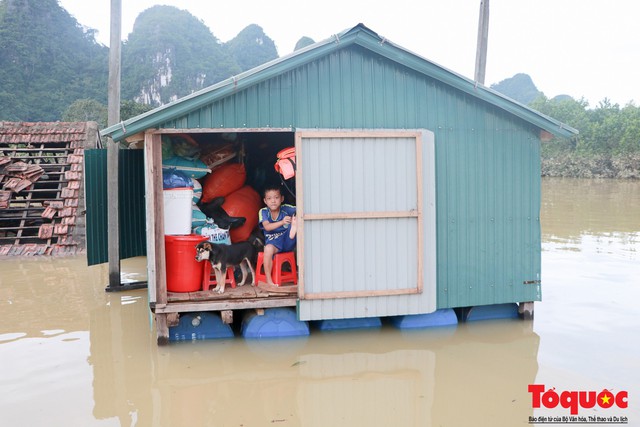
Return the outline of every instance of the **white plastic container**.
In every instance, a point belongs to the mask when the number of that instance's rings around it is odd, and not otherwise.
[[[193,188],[175,188],[173,189],[167,189],[163,190],[164,208],[164,223],[165,235],[187,235],[191,234],[192,216],[192,208]]]

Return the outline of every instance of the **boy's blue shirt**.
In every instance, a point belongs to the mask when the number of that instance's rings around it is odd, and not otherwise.
[[[265,234],[266,244],[271,240],[276,238],[286,231],[288,231],[289,225],[285,226],[281,226],[273,230],[269,231],[265,230],[262,224],[264,221],[268,221],[272,223],[280,221],[286,216],[293,216],[296,212],[296,207],[288,204],[282,204],[280,207],[280,211],[278,216],[275,220],[271,218],[270,211],[268,207],[262,208],[259,212],[259,225]]]

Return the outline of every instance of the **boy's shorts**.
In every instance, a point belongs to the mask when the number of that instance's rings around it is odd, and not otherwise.
[[[289,230],[265,242],[265,245],[271,244],[277,248],[279,252],[291,252],[296,246],[296,238],[291,239],[289,236]]]

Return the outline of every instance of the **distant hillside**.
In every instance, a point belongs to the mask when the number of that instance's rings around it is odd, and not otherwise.
[[[261,27],[255,24],[251,24],[241,31],[236,37],[225,44],[225,46],[236,61],[241,70],[245,71],[272,60],[278,57],[277,50],[274,41],[267,36]]]
[[[525,105],[530,103],[543,93],[537,89],[537,88],[529,75],[523,73],[519,73],[510,78],[503,80],[498,83],[491,85],[491,88]]]
[[[106,106],[108,70],[108,48],[95,41],[95,30],[85,28],[54,0],[0,0],[0,120],[17,121],[60,121],[67,109],[76,110],[82,105]],[[187,11],[171,6],[153,6],[138,15],[133,28],[122,48],[121,96],[123,101],[133,101],[155,107],[167,103],[278,57],[275,44],[257,24],[249,25],[234,38],[226,43],[220,42],[202,21]],[[527,74],[518,74],[490,87],[525,104],[531,103],[540,93]],[[315,42],[307,37],[301,37],[294,50],[302,48]],[[102,115],[101,111],[79,112],[91,116]]]
[[[95,41],[95,30],[85,28],[54,0],[0,0],[0,121],[60,121],[68,108],[75,109],[80,105],[106,106],[108,74],[108,48]],[[155,6],[139,14],[132,32],[122,48],[122,101],[133,100],[154,106],[166,103],[277,57],[276,46],[258,25],[250,25],[228,43],[221,43],[201,20],[184,10],[168,6]]]
[[[305,36],[302,36],[297,42],[294,48],[294,51],[296,51],[310,45],[315,43],[315,41],[309,37]]]
[[[154,6],[142,12],[135,21],[133,30],[122,49],[122,97],[128,99],[133,99],[141,103],[159,106],[208,86],[240,72],[240,68],[237,63],[201,20],[184,10],[171,6]]]
[[[107,100],[108,48],[95,42],[94,31],[85,29],[64,9],[59,6],[57,0],[1,0],[0,8],[0,120],[13,121],[58,121],[66,107],[77,99],[92,98],[102,102]]]

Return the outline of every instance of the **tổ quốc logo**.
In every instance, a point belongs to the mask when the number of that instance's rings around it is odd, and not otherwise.
[[[605,389],[601,391],[576,390],[556,391],[554,387],[547,389],[544,384],[528,384],[528,391],[531,395],[532,399],[532,408],[537,409],[543,408],[550,409],[559,408],[557,407],[568,409],[569,413],[572,417],[530,417],[530,422],[585,422],[590,423],[599,422],[627,424],[628,418],[619,414],[609,416],[606,412],[596,416],[581,416],[577,417],[582,409],[602,409],[607,410],[612,408],[619,409],[628,409],[628,392],[625,390],[615,392]]]

